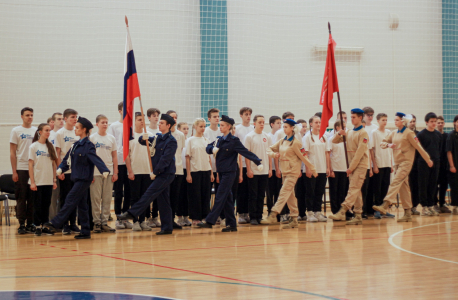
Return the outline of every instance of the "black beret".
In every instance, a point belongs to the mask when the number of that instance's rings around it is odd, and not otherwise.
[[[82,124],[83,128],[86,128],[87,130],[88,131],[92,129],[93,127],[92,123],[87,119],[83,117],[79,117],[77,122],[81,124]]]
[[[162,114],[161,116],[161,120],[163,120],[167,121],[167,123],[171,125],[172,128],[175,124],[176,123],[173,117],[167,114]]]
[[[234,119],[231,118],[225,115],[222,115],[221,121],[223,121],[232,125],[236,124],[235,123]]]

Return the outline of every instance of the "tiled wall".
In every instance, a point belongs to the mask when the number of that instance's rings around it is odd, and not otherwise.
[[[458,52],[457,36],[458,32],[458,2],[455,0],[442,0],[442,48],[443,76],[443,107],[444,117],[446,122],[452,122],[455,115],[458,115]]]

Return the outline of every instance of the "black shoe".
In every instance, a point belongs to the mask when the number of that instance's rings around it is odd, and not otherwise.
[[[135,217],[128,212],[125,212],[119,215],[117,215],[118,220],[133,220],[134,218]]]
[[[160,230],[162,231],[156,232],[156,235],[165,235],[172,234],[172,231],[166,231]]]
[[[212,224],[206,223],[200,223],[196,225],[200,228],[212,228]]]
[[[175,222],[173,222],[173,229],[182,229],[182,226],[179,225]]]
[[[93,232],[96,233],[100,233],[102,232],[102,228],[101,226],[103,225],[99,224],[95,224],[94,227]]]
[[[113,219],[110,213],[110,217],[109,215],[108,221],[113,221]]]
[[[79,227],[77,225],[73,224],[74,225],[70,225],[71,234],[72,233],[79,233],[81,232]]]
[[[49,235],[50,234],[54,235],[54,234],[56,231],[56,229],[51,222],[48,222],[44,224],[43,227],[42,233],[45,233]]]
[[[28,225],[24,228],[26,228],[26,232],[29,233],[34,233],[36,230],[36,226],[33,224],[29,225]]]
[[[71,230],[69,225],[64,225],[62,232],[63,235],[69,235],[71,234]]]
[[[237,231],[237,227],[235,227],[227,226],[226,228],[222,229],[222,232],[230,232]]]
[[[42,229],[40,228],[36,228],[35,233],[34,232],[35,236],[41,236],[42,234]]]
[[[251,219],[250,224],[253,225],[259,225],[258,221],[255,219]]]
[[[84,235],[80,233],[81,234],[79,234],[73,237],[76,239],[89,239],[92,237],[89,235]]]
[[[19,228],[18,229],[18,234],[25,234],[27,233],[26,228],[24,224],[21,224]]]
[[[257,219],[258,223],[259,224],[260,224],[262,219]]]
[[[47,235],[54,235],[54,232],[53,232],[49,229],[45,227],[43,227],[42,230],[42,234]]]
[[[367,214],[362,214],[362,219],[367,220],[368,218]]]

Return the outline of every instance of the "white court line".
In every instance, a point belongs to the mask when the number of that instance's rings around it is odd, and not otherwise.
[[[420,226],[407,229],[397,232],[391,235],[388,240],[391,245],[397,249],[408,253],[422,257],[428,258],[440,261],[445,262],[456,264],[458,264],[458,262],[454,261],[447,260],[429,256],[406,250],[406,249],[400,247],[393,242],[393,238],[397,236],[399,234],[408,231],[424,227],[442,224],[456,222],[458,222],[458,221],[451,221],[447,222],[443,222],[425,225]]]

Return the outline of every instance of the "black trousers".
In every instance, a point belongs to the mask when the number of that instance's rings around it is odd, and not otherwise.
[[[233,201],[236,205],[237,198],[238,188],[239,185],[240,169],[237,167],[236,175],[231,189],[233,197]],[[225,219],[224,210],[225,209],[223,209],[220,214],[220,217],[222,220]],[[215,176],[215,180],[216,182],[216,178]],[[215,192],[215,196],[216,198],[216,194]]]
[[[449,183],[448,182],[448,176],[446,166],[443,166],[443,164],[441,161],[441,165],[439,170],[438,181],[438,188],[437,186],[438,192],[438,197],[436,202],[435,200],[435,203],[439,202],[440,207],[445,205],[445,198]]]
[[[183,181],[184,175],[175,175],[175,177],[173,181],[170,186],[170,201],[172,212],[172,218],[173,220],[178,209],[179,201],[181,190],[181,186]]]
[[[433,206],[437,200],[437,193],[436,195],[437,187],[437,182],[439,173],[440,165],[440,161],[433,161],[433,166],[431,169],[424,160],[419,160],[417,164],[418,168],[418,182],[420,202],[422,206]]]
[[[417,162],[414,161],[412,169],[409,175],[409,183],[411,194],[412,203],[412,207],[415,208],[419,205],[420,201],[419,192],[418,177],[418,173]]]
[[[448,181],[450,186],[451,192],[450,190],[451,205],[454,206],[458,206],[458,173],[453,173],[449,171],[447,173],[448,177]]]
[[[206,219],[207,223],[214,225],[221,214],[221,210],[224,210],[224,215],[226,218],[226,226],[236,227],[237,224],[234,213],[234,203],[232,195],[232,188],[234,181],[237,176],[235,171],[233,172],[219,173],[220,185],[218,189],[218,192],[215,196],[215,200],[214,205],[210,213],[208,214]]]
[[[250,219],[254,219],[261,220],[262,218],[264,203],[265,194],[268,181],[268,174],[264,175],[254,175],[253,178],[248,178],[249,194],[249,211]]]
[[[15,195],[17,203],[16,210],[17,218],[20,224],[20,225],[25,224],[26,220],[28,225],[33,225],[34,210],[32,194],[30,189],[30,185],[28,183],[29,178],[29,174],[28,170],[18,170],[18,180],[15,184]]]
[[[181,182],[181,184],[178,188],[180,189],[178,200],[178,203],[176,211],[176,215],[181,217],[182,216],[188,216],[188,204],[187,185],[186,176],[187,172],[185,168],[183,178]]]
[[[374,205],[375,199],[375,188],[376,190],[377,180],[374,178],[375,172],[372,177],[369,177],[368,182],[368,186],[366,194],[366,211],[367,215],[373,215],[374,213],[374,211],[372,207]]]
[[[268,184],[266,190],[266,201],[268,212],[270,214],[271,210],[278,198],[279,192],[281,188],[281,183],[282,179],[277,177],[273,171],[273,175],[268,180]]]
[[[374,182],[374,186],[369,188],[373,188],[374,192],[374,202],[373,204],[367,203],[367,204],[371,209],[374,204],[378,206],[383,204],[383,200],[387,194],[389,187],[390,183],[391,171],[391,167],[387,167],[385,168],[379,168],[379,173],[375,174],[374,172],[372,179]]]
[[[187,189],[188,197],[189,217],[193,220],[202,220],[206,218],[210,210],[211,186],[211,170],[207,171],[203,171],[191,172],[192,183],[188,183]]]
[[[65,179],[60,181],[60,195],[61,207],[65,206],[66,199],[68,195],[72,189],[74,185],[74,183],[71,179],[71,174],[63,174],[65,175]],[[76,207],[72,209],[74,210],[68,213],[68,220],[62,225],[76,225],[77,207]],[[72,207],[68,205],[69,209]]]
[[[297,199],[298,205],[299,215],[301,218],[305,216],[306,216],[306,177],[305,173],[302,173],[302,176],[298,178],[295,188],[295,194]],[[287,207],[287,205],[284,206]]]
[[[363,204],[363,214],[368,214],[367,196],[368,192],[369,185],[370,179],[370,170],[368,169],[366,173],[366,177],[362,186],[361,189]]]
[[[341,209],[341,205],[344,201],[349,189],[349,180],[347,176],[346,172],[334,172],[335,178],[329,177],[329,190],[331,209],[332,213],[335,214]]]
[[[49,221],[49,208],[51,201],[53,186],[51,185],[44,185],[42,186],[37,186],[37,191],[32,191],[33,200],[34,206],[34,223],[37,227]]]
[[[131,207],[132,207],[137,203],[148,188],[151,185],[152,181],[149,174],[135,174],[135,176],[134,180],[130,180],[131,192]],[[138,219],[136,216],[133,221],[142,223],[145,219],[149,211],[149,204],[148,207],[142,213],[138,214]]]
[[[248,183],[247,170],[245,166],[242,171],[243,175],[243,179],[242,183],[239,184],[237,196],[237,212],[240,214],[244,214],[249,212],[248,209],[249,190]],[[239,176],[238,172],[236,176]]]
[[[305,175],[306,191],[306,208],[308,212],[321,212],[323,201],[323,196],[325,192],[326,181],[327,181],[326,173],[319,173],[317,178],[313,177],[309,178]]]
[[[115,214],[118,215],[125,212],[130,208],[131,196],[130,183],[128,178],[128,174],[126,165],[118,165],[118,180],[114,184],[114,206]]]

